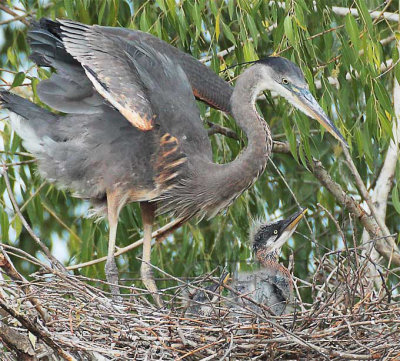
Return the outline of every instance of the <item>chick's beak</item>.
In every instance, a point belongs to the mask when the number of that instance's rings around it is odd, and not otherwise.
[[[304,216],[306,213],[308,209],[306,208],[301,211],[297,212],[288,218],[286,223],[284,231],[294,231],[297,226],[299,222]]]
[[[289,240],[291,236],[294,232],[299,222],[304,216],[307,211],[307,207],[301,211],[297,212],[285,220],[283,224],[282,225],[281,231],[279,237],[275,242],[273,246],[274,250],[279,249]]]
[[[347,147],[349,146],[346,141],[340,132],[329,118],[308,89],[304,88],[300,88],[292,85],[291,90],[296,100],[298,107],[309,116],[315,119],[330,133],[337,139]]]

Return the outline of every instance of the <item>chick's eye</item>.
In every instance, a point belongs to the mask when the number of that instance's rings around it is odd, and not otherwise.
[[[274,230],[273,234],[274,232],[274,235],[276,235],[278,234],[278,230]]]
[[[282,83],[285,85],[289,84],[289,82],[286,78],[282,78]]]

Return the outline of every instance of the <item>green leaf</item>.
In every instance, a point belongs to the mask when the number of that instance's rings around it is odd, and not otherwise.
[[[23,72],[18,72],[15,76],[12,84],[11,87],[12,88],[20,86],[23,82],[25,78],[25,73]]]
[[[258,39],[259,33],[257,29],[256,25],[253,18],[248,14],[246,15],[247,23],[248,27],[255,46],[257,48],[258,43]]]
[[[209,4],[211,11],[214,16],[215,17],[216,17],[219,11],[216,5],[216,2],[214,1],[210,1]]]
[[[253,45],[250,41],[246,41],[248,42],[245,42],[243,48],[244,60],[247,61],[251,61],[258,60],[258,57],[256,53],[255,52]]]
[[[16,233],[16,237],[17,239],[20,235],[22,230],[22,222],[18,216],[16,217],[15,217],[12,223],[12,225]]]
[[[371,35],[369,36],[373,36],[373,26],[371,16],[367,8],[365,0],[356,0],[356,5],[359,11],[360,16],[363,22],[366,26],[369,34]]]
[[[177,16],[176,12],[176,8],[177,4],[176,4],[175,0],[166,0],[167,2],[168,11],[168,15],[172,18],[173,21],[176,21]]]
[[[193,5],[192,18],[194,19],[196,30],[196,39],[200,35],[201,29],[202,20],[201,11],[199,6],[197,2]]]
[[[147,17],[146,8],[144,8],[142,13],[140,17],[140,30],[144,31],[145,33],[149,28],[149,23]]]
[[[7,243],[8,243],[9,239],[9,232],[8,234],[9,228],[9,222],[7,213],[3,210],[1,210],[0,213],[0,219],[1,237],[2,242]]]
[[[100,9],[98,15],[98,24],[102,24],[103,17],[106,5],[106,0],[102,0],[100,7]]]
[[[360,47],[359,31],[358,28],[357,24],[353,16],[350,13],[345,16],[345,27],[353,44],[356,51],[358,52]]]
[[[39,82],[39,79],[37,78],[32,78],[31,81],[32,90],[34,97],[35,102],[39,101],[38,95],[37,92],[37,86]]]
[[[166,13],[167,12],[167,8],[165,2],[165,0],[158,0],[158,5],[162,11],[162,12]]]
[[[383,86],[379,78],[378,80],[374,82],[374,88],[375,94],[382,108],[391,115],[394,116],[394,114],[392,104],[389,96],[387,91]]]
[[[220,13],[219,11],[215,19],[215,37],[217,41],[218,41],[220,33]]]
[[[343,65],[345,66],[343,70],[348,71],[356,67],[357,69],[358,65],[358,62],[359,58],[355,49],[351,47],[348,43],[348,41],[343,38],[342,39],[342,49],[341,54],[342,52]]]
[[[298,161],[297,143],[295,133],[292,128],[289,120],[286,116],[283,119],[283,124],[285,132],[285,134],[288,140],[290,148],[290,150],[293,156],[297,163],[299,160]]]
[[[400,84],[400,69],[399,54],[399,50],[396,48],[398,47],[393,47],[391,56],[393,61],[393,64],[396,64],[393,70],[398,83]]]
[[[9,47],[7,50],[7,59],[12,66],[16,67],[18,66],[17,61],[17,59],[15,55],[14,51],[12,47]]]
[[[64,5],[67,17],[72,18],[74,17],[74,12],[73,7],[72,0],[64,0]]]
[[[288,16],[285,17],[284,24],[284,31],[291,45],[294,45],[295,41],[295,38],[293,30],[292,17],[288,15]]]
[[[232,21],[233,18],[233,15],[235,7],[235,2],[233,1],[228,1],[228,7],[229,17]]]
[[[237,44],[234,36],[228,26],[221,20],[222,27],[224,35],[236,46],[237,46]]]

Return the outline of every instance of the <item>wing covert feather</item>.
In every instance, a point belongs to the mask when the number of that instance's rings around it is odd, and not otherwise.
[[[144,131],[153,129],[153,110],[139,75],[134,65],[126,54],[127,45],[122,39],[115,37],[107,37],[102,34],[100,27],[92,26],[91,27],[65,20],[61,20],[62,39],[67,51],[76,59],[81,63],[87,76],[97,91],[102,96],[111,104],[134,126]]]

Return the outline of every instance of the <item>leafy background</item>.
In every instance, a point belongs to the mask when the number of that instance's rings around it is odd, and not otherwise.
[[[390,141],[394,111],[392,103],[393,78],[400,80],[399,56],[395,41],[398,24],[382,19],[372,19],[367,10],[398,12],[399,2],[321,0],[313,2],[302,0],[280,2],[276,1],[247,1],[163,0],[151,1],[89,0],[19,1],[0,1],[0,17],[2,37],[0,63],[0,86],[41,103],[35,92],[36,83],[50,75],[49,70],[37,69],[29,59],[29,49],[26,39],[27,26],[21,21],[8,21],[13,17],[5,9],[11,10],[25,22],[31,17],[70,18],[84,23],[126,27],[149,32],[199,59],[207,60],[206,65],[232,83],[242,70],[240,66],[223,71],[230,66],[276,53],[297,63],[302,68],[311,90],[350,144],[351,155],[367,187],[373,187]],[[349,223],[349,215],[321,185],[307,168],[307,159],[320,159],[334,180],[357,200],[362,201],[344,161],[340,145],[315,122],[292,108],[287,102],[267,93],[257,106],[272,129],[274,139],[289,142],[292,155],[273,154],[266,170],[252,189],[246,192],[225,212],[208,221],[190,222],[153,248],[151,263],[178,277],[193,277],[222,266],[234,272],[258,267],[253,262],[248,239],[248,232],[253,219],[273,220],[291,214],[300,206],[309,208],[306,222],[302,222],[289,245],[283,249],[282,262],[287,264],[289,255],[293,254],[295,275],[306,280],[313,276],[317,262],[326,252],[344,247],[335,224],[320,204],[332,214],[343,230],[348,242],[360,244],[362,228],[356,219]],[[84,217],[88,204],[52,186],[38,176],[35,163],[22,147],[19,137],[10,129],[5,112],[1,112],[1,135],[0,146],[2,162],[7,164],[15,196],[26,218],[36,233],[66,265],[87,261],[107,254],[107,225],[105,221],[97,223]],[[0,177],[0,199],[1,241],[23,249],[30,254],[40,257],[39,250],[15,215],[5,188],[4,178]],[[247,141],[232,119],[198,102],[203,119],[231,128],[239,134],[241,142],[218,135],[211,136],[215,162],[222,163],[234,159]],[[133,204],[122,210],[118,229],[117,242],[119,246],[127,245],[142,237],[139,206]],[[400,231],[400,210],[399,191],[400,169],[397,165],[394,187],[388,205],[386,223],[393,234]],[[136,282],[139,276],[141,248],[119,257],[118,261],[121,277],[129,283]],[[80,270],[85,276],[104,279],[104,263]],[[360,16],[336,15],[332,6],[357,8]],[[26,275],[36,270],[34,265],[15,257],[16,267]],[[164,217],[157,219],[156,228],[169,221]],[[303,289],[303,297],[310,298],[310,290]],[[340,86],[329,83],[328,77],[334,78]],[[229,48],[228,55],[218,53]],[[390,58],[395,66],[387,67]],[[160,288],[168,285],[159,281]]]

